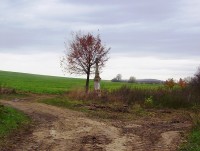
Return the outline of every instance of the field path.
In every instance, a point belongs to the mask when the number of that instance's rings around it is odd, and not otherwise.
[[[5,105],[9,105],[22,111],[29,115],[36,123],[31,133],[26,136],[24,136],[15,144],[14,149],[16,151],[85,151],[173,151],[177,149],[177,146],[180,142],[181,134],[191,125],[187,122],[183,121],[167,123],[158,121],[153,123],[149,123],[145,121],[141,124],[130,122],[122,122],[118,121],[114,122],[103,122],[86,117],[83,113],[61,108],[39,103],[35,102],[25,101],[5,101],[1,100],[0,102]]]

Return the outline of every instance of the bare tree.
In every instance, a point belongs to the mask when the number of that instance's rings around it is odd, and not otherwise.
[[[77,31],[72,37],[72,41],[66,43],[66,48],[65,55],[62,57],[61,62],[61,66],[63,67],[64,71],[67,71],[72,74],[86,74],[87,76],[85,88],[86,88],[86,92],[88,92],[89,86],[89,82],[90,74],[94,74],[95,62],[96,58],[98,58],[99,70],[101,70],[105,65],[106,61],[108,61],[108,54],[111,48],[106,48],[106,46],[102,44],[101,39],[99,33],[96,37],[90,33],[84,34],[78,33]]]
[[[194,77],[191,79],[190,84],[192,86],[193,90],[199,94],[200,94],[200,65]]]

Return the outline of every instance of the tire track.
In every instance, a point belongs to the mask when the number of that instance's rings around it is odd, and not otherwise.
[[[24,112],[30,116],[35,121],[36,125],[32,133],[26,136],[22,136],[22,140],[16,143],[19,144],[15,146],[14,150],[19,151],[23,150],[30,151],[40,150],[41,151],[58,151],[56,150],[63,151],[69,150],[76,151],[93,151],[91,150],[100,151],[168,151],[172,151],[177,149],[177,146],[180,142],[180,135],[179,130],[184,129],[187,125],[180,127],[181,122],[177,127],[169,125],[171,123],[159,123],[149,124],[145,121],[146,124],[142,123],[140,124],[136,124],[132,122],[123,123],[123,122],[117,124],[117,126],[111,122],[101,122],[87,117],[82,113],[49,105],[32,102],[21,101],[17,102],[5,101],[0,101],[3,105],[8,105],[16,108]]]

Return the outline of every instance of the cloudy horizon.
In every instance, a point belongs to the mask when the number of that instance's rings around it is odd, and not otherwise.
[[[189,1],[187,0],[167,1],[153,0],[150,2],[146,0],[139,1],[133,0],[120,1],[118,0],[104,1],[96,1],[88,0],[84,1],[78,0],[74,1],[70,0],[36,0],[32,1],[22,0],[15,1],[11,0],[1,0],[0,5],[0,70],[12,71],[57,76],[64,76],[60,67],[60,58],[64,53],[65,47],[63,43],[71,39],[71,32],[82,31],[86,33],[90,32],[95,34],[100,33],[102,41],[109,47],[111,47],[110,58],[100,76],[104,79],[113,79],[119,72],[125,80],[134,75],[137,79],[150,78],[164,80],[171,78],[178,79],[194,75],[200,63],[200,6],[200,1],[196,0]],[[66,74],[72,78],[72,75]],[[74,74],[73,77],[79,77]],[[85,79],[85,76],[80,77]]]

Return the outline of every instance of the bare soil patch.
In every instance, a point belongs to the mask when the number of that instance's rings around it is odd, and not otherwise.
[[[27,132],[17,136],[19,138],[14,141],[15,142],[10,148],[15,151],[19,151],[23,150],[30,151],[38,150],[43,151],[93,151],[143,151],[173,151],[177,150],[178,146],[181,142],[185,133],[190,129],[191,125],[190,121],[185,116],[182,112],[164,111],[156,111],[153,117],[142,118],[132,121],[109,120],[89,119],[85,114],[78,112],[53,106],[30,101],[6,101],[0,100],[2,104],[14,107],[28,114],[34,120],[34,128]],[[94,108],[100,108],[102,107],[96,106]]]

